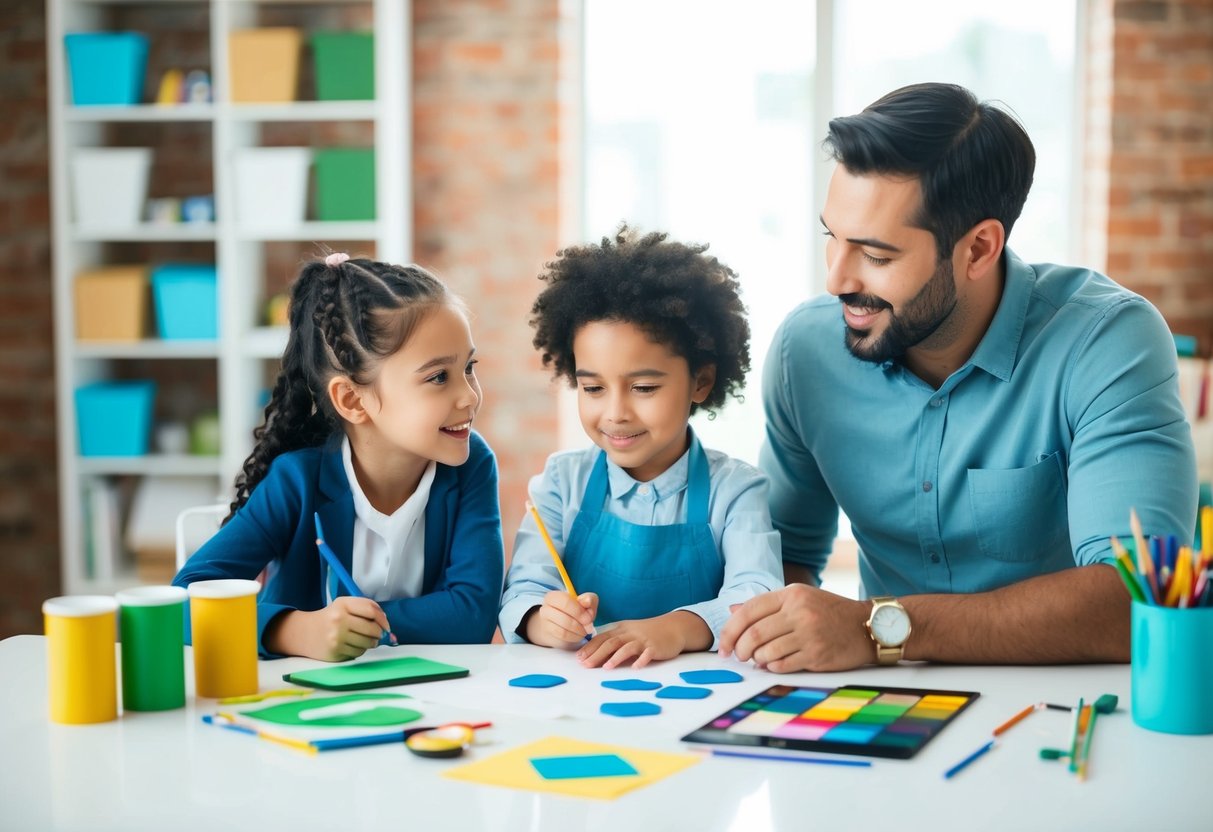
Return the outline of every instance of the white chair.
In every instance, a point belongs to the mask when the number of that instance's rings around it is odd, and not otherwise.
[[[188,508],[179,513],[176,520],[176,565],[178,572],[189,557],[217,532],[230,507],[228,503],[216,503]]]

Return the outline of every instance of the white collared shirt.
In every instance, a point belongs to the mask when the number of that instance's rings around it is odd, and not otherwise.
[[[355,514],[352,547],[352,575],[355,582],[365,595],[377,601],[416,597],[422,594],[424,569],[425,513],[437,464],[431,460],[413,493],[392,515],[385,515],[372,506],[362,490],[354,470],[349,439],[342,440],[342,456],[345,472],[351,489]]]

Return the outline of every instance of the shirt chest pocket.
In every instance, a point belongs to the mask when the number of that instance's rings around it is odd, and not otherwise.
[[[1030,467],[1013,469],[968,469],[969,496],[978,547],[983,555],[994,560],[1013,562],[1035,561],[1069,549],[1067,506],[1060,454],[1053,453]]]

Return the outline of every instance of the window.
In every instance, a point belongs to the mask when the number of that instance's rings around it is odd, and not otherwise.
[[[1002,9],[954,0],[927,0],[914,4],[865,0],[765,0],[761,4],[683,0],[584,0],[585,110],[584,240],[611,234],[624,219],[647,230],[667,230],[678,240],[710,243],[712,252],[739,273],[750,317],[752,366],[744,402],[730,401],[714,421],[701,414],[693,420],[706,445],[755,463],[762,440],[761,371],[773,331],[793,305],[819,291],[822,284],[813,181],[823,181],[822,130],[831,115],[856,112],[891,89],[922,80],[948,80],[971,88],[981,99],[1003,99],[1025,124],[1038,150],[1036,184],[1010,242],[1015,250],[1031,261],[1071,260],[1074,146],[1074,100],[1055,91],[1074,89],[1075,0],[1028,0]],[[818,20],[833,20],[828,77],[814,79]],[[814,108],[813,89],[828,90],[833,99]]]

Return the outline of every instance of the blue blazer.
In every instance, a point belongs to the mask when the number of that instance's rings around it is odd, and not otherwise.
[[[274,459],[268,473],[236,515],[187,561],[172,582],[183,587],[194,581],[224,578],[255,579],[268,565],[272,575],[258,597],[258,644],[262,656],[273,656],[264,645],[265,628],[276,616],[291,610],[317,610],[326,606],[323,561],[317,550],[313,512],[319,512],[328,543],[349,571],[351,567],[354,512],[352,492],[343,465],[340,441],[330,441],[328,445],[289,452]],[[504,557],[495,456],[481,436],[472,432],[469,460],[458,468],[438,463],[425,513],[423,594],[380,603],[400,643],[488,643],[493,636],[503,583]]]

